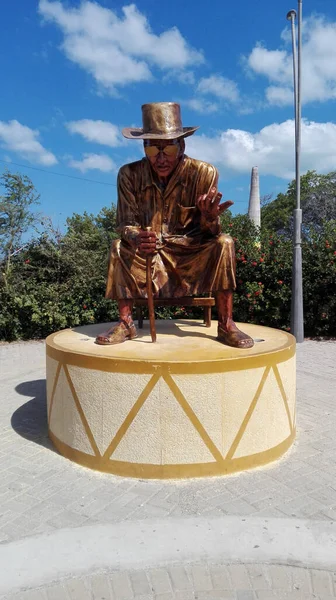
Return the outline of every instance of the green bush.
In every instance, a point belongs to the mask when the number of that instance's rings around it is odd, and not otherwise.
[[[44,338],[49,334],[60,329],[82,325],[116,320],[118,316],[116,303],[104,299],[108,255],[111,242],[116,237],[115,208],[102,210],[98,215],[74,215],[68,220],[66,233],[62,235],[47,225],[37,239],[31,241],[19,252],[13,252],[13,236],[8,232],[7,221],[0,218],[6,243],[0,251],[0,339],[10,341],[20,339]],[[257,230],[246,215],[234,216],[228,211],[222,216],[222,229],[233,237],[236,246],[237,268],[237,288],[235,294],[234,317],[236,321],[256,323],[290,331],[292,260],[292,243],[287,233],[280,235],[265,228]],[[305,334],[311,336],[336,336],[336,220],[329,220],[310,227],[306,226],[302,251]],[[157,318],[202,318],[202,309],[184,307],[160,308],[157,309]],[[8,198],[3,205],[3,212],[11,212]],[[30,182],[25,180],[28,194],[32,194]]]
[[[85,235],[72,226],[64,237],[57,241],[44,236],[30,245],[13,261],[10,288],[0,287],[0,340],[43,338],[52,332],[63,328],[108,321],[117,319],[117,304],[104,299],[107,261],[110,238],[94,230],[94,218],[85,215],[81,218],[92,223],[92,232]],[[256,323],[289,331],[290,323],[292,245],[288,239],[268,232],[258,232],[246,216],[238,215],[222,225],[235,239],[237,263],[237,289],[235,293],[234,316],[237,321]],[[336,296],[335,292],[336,270],[336,220],[325,223],[319,234],[315,232],[303,243],[303,266],[305,334],[313,336],[332,336],[336,334]],[[185,307],[157,308],[157,318],[201,318],[202,310]]]

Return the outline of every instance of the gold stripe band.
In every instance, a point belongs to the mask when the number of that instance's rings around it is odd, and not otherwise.
[[[217,462],[193,464],[178,464],[166,465],[142,464],[110,460],[106,458],[89,455],[72,448],[58,439],[49,429],[49,434],[50,438],[57,449],[63,456],[85,467],[99,471],[125,477],[153,479],[174,479],[204,477],[226,475],[253,468],[262,466],[280,458],[291,446],[294,442],[296,431],[294,429],[288,438],[276,446],[267,450],[258,453],[243,457],[226,459],[221,462]]]
[[[271,367],[288,360],[294,356],[296,350],[295,341],[286,345],[271,352],[255,355],[242,357],[221,359],[209,361],[176,362],[127,359],[117,359],[65,350],[58,348],[53,339],[56,334],[53,334],[46,339],[46,350],[47,356],[56,360],[63,364],[75,366],[83,368],[105,372],[111,372],[141,374],[153,374],[159,370],[163,373],[172,374],[207,374],[248,370],[263,367]]]

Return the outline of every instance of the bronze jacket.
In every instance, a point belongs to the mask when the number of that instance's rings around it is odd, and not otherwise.
[[[117,224],[121,239],[113,242],[110,255],[106,291],[106,297],[113,299],[130,299],[146,297],[146,258],[139,253],[134,239],[140,228],[150,226],[158,236],[157,250],[152,259],[152,279],[155,295],[167,298],[205,294],[235,287],[235,271],[234,244],[230,236],[220,235],[219,217],[209,223],[202,216],[196,205],[198,197],[208,193],[211,187],[217,186],[218,175],[214,166],[185,156],[177,166],[165,188],[161,187],[146,158],[124,166],[120,170],[118,178],[118,191]]]
[[[149,226],[156,232],[159,237],[167,235],[180,236],[178,235],[196,236],[202,233],[207,234],[218,235],[220,231],[219,218],[211,223],[206,222],[196,206],[196,202],[199,196],[208,193],[211,187],[217,187],[218,175],[216,168],[208,163],[184,156],[172,174],[167,186],[163,189],[151,168],[149,161],[145,158],[139,161],[125,165],[119,170],[118,182],[117,226],[122,238],[130,242],[135,232],[144,227]]]

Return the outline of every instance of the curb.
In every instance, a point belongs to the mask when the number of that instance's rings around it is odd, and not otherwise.
[[[289,519],[266,519],[234,517],[222,517],[213,519],[191,518],[163,520],[129,521],[113,524],[80,527],[71,529],[62,529],[55,532],[0,545],[0,570],[1,574],[0,593],[4,594],[29,588],[35,588],[71,576],[75,577],[105,570],[143,569],[163,566],[174,563],[190,562],[253,563],[279,564],[331,570],[336,568],[336,525],[330,522]]]

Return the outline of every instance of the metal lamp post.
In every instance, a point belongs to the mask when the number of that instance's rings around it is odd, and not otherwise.
[[[293,257],[292,278],[291,328],[291,331],[295,337],[297,342],[300,343],[304,341],[303,302],[302,269],[302,249],[301,242],[302,212],[300,202],[300,169],[301,147],[301,60],[302,38],[302,0],[298,0],[298,16],[295,10],[288,11],[287,19],[291,21],[292,35],[293,61],[294,95],[295,119],[295,148],[296,182],[296,207],[294,211]],[[295,20],[297,15],[298,17],[298,48],[296,44]]]

